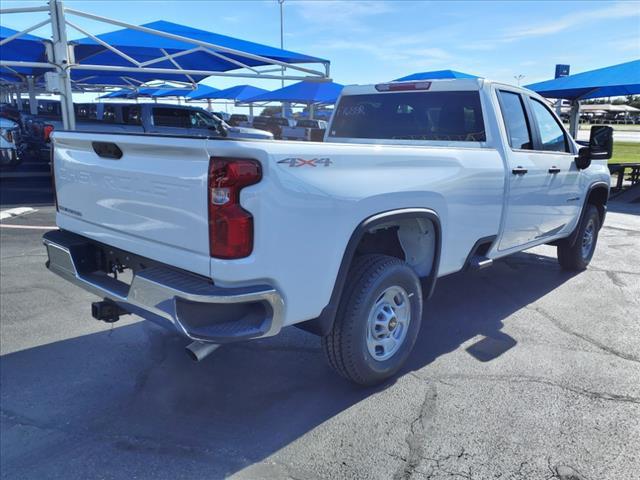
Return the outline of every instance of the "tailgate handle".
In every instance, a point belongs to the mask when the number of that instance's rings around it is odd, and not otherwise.
[[[100,142],[96,141],[91,143],[95,153],[99,156],[103,158],[116,159],[120,159],[123,155],[121,150],[115,143],[109,142]]]

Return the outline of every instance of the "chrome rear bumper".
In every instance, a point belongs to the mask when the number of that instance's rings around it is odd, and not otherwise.
[[[282,297],[274,288],[264,285],[234,288],[218,288],[208,279],[156,263],[152,266],[135,271],[130,284],[121,281],[96,268],[94,258],[101,248],[108,248],[79,235],[63,231],[52,231],[44,235],[43,241],[48,253],[47,267],[53,272],[72,283],[98,296],[114,301],[125,310],[165,326],[173,325],[182,334],[190,339],[208,342],[225,343],[275,335],[282,327],[284,303]]]

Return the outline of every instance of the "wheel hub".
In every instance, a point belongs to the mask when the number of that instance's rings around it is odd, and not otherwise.
[[[594,240],[595,232],[595,225],[592,219],[588,223],[583,235],[582,242],[582,256],[586,259],[590,255],[592,248]]]
[[[367,347],[370,354],[375,360],[382,361],[387,360],[397,352],[403,344],[407,334],[411,313],[409,297],[406,291],[398,286],[393,286],[386,289],[377,299],[370,312],[368,320],[367,337]]]

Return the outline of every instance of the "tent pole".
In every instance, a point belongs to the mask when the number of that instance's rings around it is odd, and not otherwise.
[[[23,105],[22,106],[21,90],[18,88],[16,88],[16,105],[19,110],[22,111]]]
[[[212,112],[210,111],[214,110],[212,108],[212,104],[211,99],[207,99],[208,111]]]
[[[69,46],[67,41],[66,26],[64,15],[64,9],[62,0],[50,0],[52,31],[54,64],[56,64],[58,73],[63,125],[66,130],[75,130],[75,116],[69,67],[72,62],[69,55]]]
[[[574,139],[578,139],[577,138],[579,127],[580,105],[579,100],[572,100],[571,104],[570,117],[570,134]]]
[[[311,103],[309,105],[309,119],[312,120],[314,119],[314,105],[315,104]]]
[[[250,105],[249,103],[249,119],[252,123],[253,122],[254,114],[254,106],[252,102]]]
[[[27,76],[28,91],[29,97],[29,107],[31,115],[37,115],[38,111],[37,99],[36,98],[34,82],[34,76]]]

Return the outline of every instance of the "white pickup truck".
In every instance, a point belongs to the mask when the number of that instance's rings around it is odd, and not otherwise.
[[[606,160],[612,153],[611,127],[593,127],[589,146],[580,146],[570,137],[542,97],[527,90],[480,79],[455,79],[345,87],[326,133],[325,143],[280,141],[214,139],[56,131],[53,137],[58,230],[45,234],[49,270],[105,299],[92,305],[93,317],[110,322],[129,312],[175,329],[193,342],[186,348],[198,360],[222,344],[276,335],[283,327],[296,324],[319,335],[331,367],[356,384],[377,384],[396,373],[413,349],[423,315],[423,300],[430,296],[438,278],[461,270],[488,267],[495,259],[542,244],[556,244],[561,267],[582,270],[590,262],[605,215],[610,181]]]

